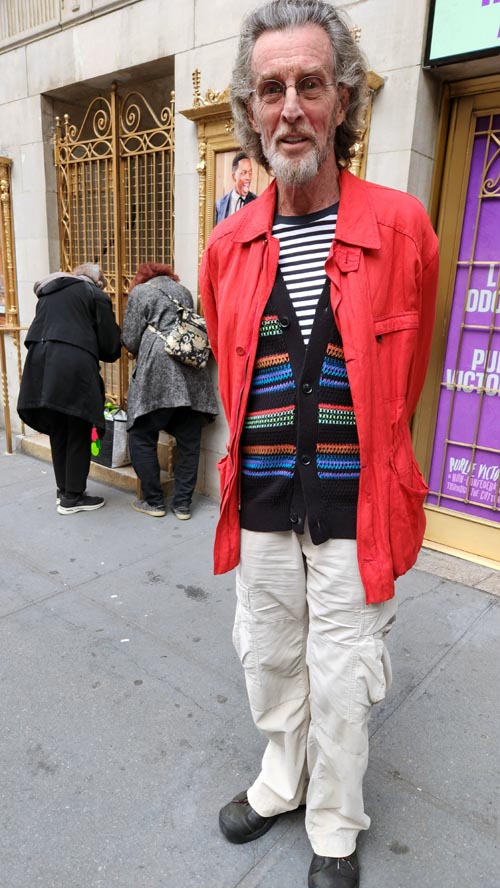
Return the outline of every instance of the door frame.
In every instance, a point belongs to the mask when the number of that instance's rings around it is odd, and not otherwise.
[[[416,455],[425,477],[429,477],[444,360],[447,343],[455,280],[474,136],[470,122],[474,114],[500,113],[500,76],[491,76],[447,84],[444,90],[438,136],[438,153],[435,167],[430,211],[440,242],[440,269],[436,321],[428,371],[425,384],[413,423],[413,442]],[[500,525],[477,517],[461,514],[441,506],[425,504],[427,522],[424,545],[443,551],[451,551],[474,560],[500,567]]]

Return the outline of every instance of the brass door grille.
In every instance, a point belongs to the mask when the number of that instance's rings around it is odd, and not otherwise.
[[[117,321],[121,326],[129,286],[139,263],[147,261],[173,264],[174,180],[174,93],[169,105],[156,112],[146,97],[136,89],[122,98],[114,86],[109,97],[101,96],[91,101],[79,126],[70,123],[69,114],[64,114],[63,123],[57,116],[54,140],[54,153],[57,181],[61,269],[67,271],[84,261],[99,262],[105,273]],[[124,406],[130,369],[128,359],[124,357],[114,364],[102,365],[107,397]]]

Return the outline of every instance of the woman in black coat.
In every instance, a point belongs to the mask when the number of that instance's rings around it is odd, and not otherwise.
[[[103,291],[106,281],[99,265],[89,263],[75,267],[73,274],[57,272],[36,283],[34,288],[38,299],[36,314],[25,339],[28,352],[23,372],[17,409],[22,420],[32,428],[49,435],[57,490],[57,509],[60,514],[94,510],[104,506],[104,498],[85,495],[85,491],[90,464],[92,427],[96,426],[102,435],[104,431],[104,384],[100,374],[99,361],[114,362],[121,353],[120,330],[115,320],[111,300]]]

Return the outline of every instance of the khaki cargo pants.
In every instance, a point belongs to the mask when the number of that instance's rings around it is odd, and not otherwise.
[[[241,558],[237,573],[237,603],[233,640],[243,666],[253,719],[268,740],[259,775],[247,793],[251,806],[264,817],[293,810],[306,801],[306,829],[314,852],[323,856],[346,856],[354,850],[358,831],[369,828],[370,820],[364,810],[362,784],[368,761],[368,720],[372,704],[383,700],[391,677],[390,661],[384,639],[396,615],[396,599],[367,607],[358,567],[355,540],[330,540],[315,547],[307,530],[301,537],[292,532],[264,533],[241,530]]]

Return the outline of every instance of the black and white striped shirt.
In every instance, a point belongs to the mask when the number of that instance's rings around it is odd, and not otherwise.
[[[325,265],[335,233],[338,209],[338,203],[316,213],[298,217],[276,216],[273,225],[273,235],[280,240],[280,249],[279,266],[296,313],[305,344],[309,342],[318,300],[323,288],[326,276]]]

